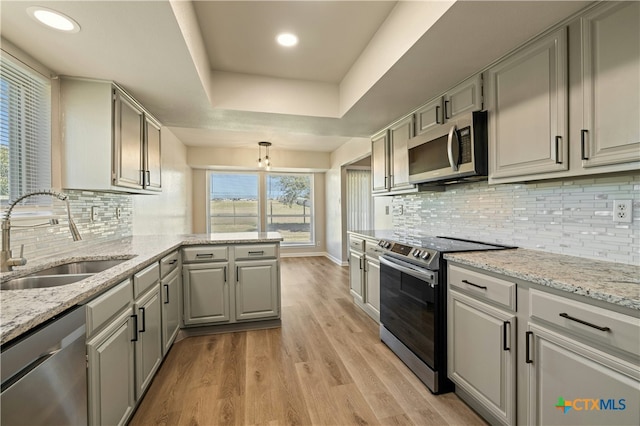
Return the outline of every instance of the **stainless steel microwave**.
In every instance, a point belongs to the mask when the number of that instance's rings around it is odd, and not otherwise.
[[[488,144],[487,111],[476,111],[450,120],[434,129],[408,140],[409,173],[409,182],[416,184],[431,182],[441,182],[454,181],[487,176],[487,148]]]

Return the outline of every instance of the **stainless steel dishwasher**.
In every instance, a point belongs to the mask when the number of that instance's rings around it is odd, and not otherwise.
[[[87,425],[86,327],[85,306],[80,306],[62,314],[26,337],[8,347],[3,347],[0,355],[1,383],[0,410],[0,424],[5,425]]]

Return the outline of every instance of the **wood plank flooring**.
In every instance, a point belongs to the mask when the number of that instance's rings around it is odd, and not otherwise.
[[[379,339],[377,324],[353,304],[348,288],[348,268],[340,267],[321,257],[281,258],[282,290],[282,328],[192,337],[176,343],[172,348],[130,424],[135,425],[253,425],[485,425],[482,420],[452,393],[434,396]]]

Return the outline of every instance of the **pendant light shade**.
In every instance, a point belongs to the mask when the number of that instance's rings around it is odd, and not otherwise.
[[[259,152],[258,165],[259,169],[264,167],[266,171],[270,171],[271,167],[271,161],[269,155],[269,149],[272,144],[271,142],[263,141],[258,142],[259,148]],[[262,150],[263,146],[265,149],[265,153],[264,162],[262,156]]]

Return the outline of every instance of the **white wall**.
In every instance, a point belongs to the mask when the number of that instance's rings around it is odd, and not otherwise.
[[[336,150],[331,155],[331,168],[325,173],[326,193],[326,209],[327,214],[326,231],[326,247],[328,256],[335,262],[341,264],[345,263],[347,258],[346,247],[344,243],[346,236],[346,214],[343,207],[343,200],[345,192],[345,185],[344,166],[359,160],[369,155],[371,151],[371,143],[369,138],[353,138]]]
[[[163,234],[179,234],[192,232],[192,218],[191,214],[192,198],[192,174],[191,169],[187,164],[187,147],[165,126],[162,130],[162,193],[155,195],[133,195],[133,235]]]

